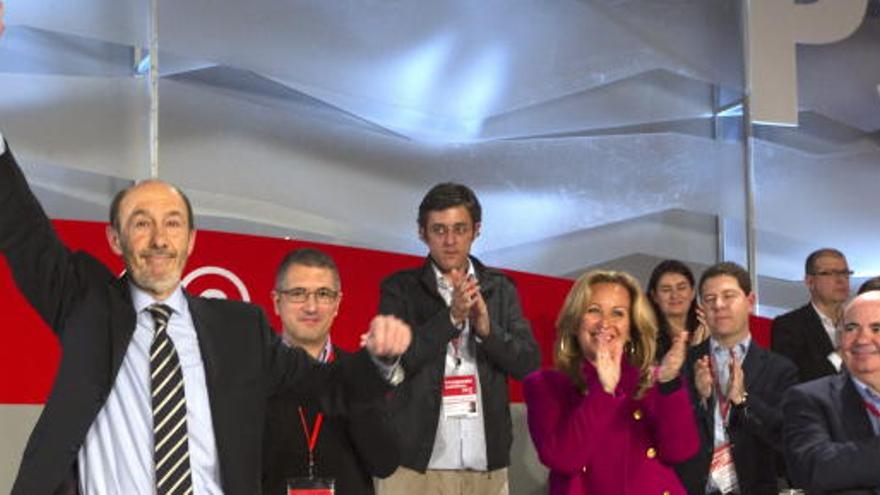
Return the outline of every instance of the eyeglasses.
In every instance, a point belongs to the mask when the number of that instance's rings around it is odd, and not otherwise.
[[[317,303],[325,305],[333,304],[337,299],[339,295],[338,291],[326,288],[321,288],[311,291],[304,288],[298,287],[276,291],[288,302],[291,303],[301,304],[306,302],[313,294]]]
[[[450,227],[442,224],[433,224],[428,227],[428,232],[431,236],[439,238],[446,237],[450,232],[457,237],[467,236],[471,231],[471,226],[466,223],[457,223]]]
[[[855,273],[851,270],[824,270],[822,271],[812,272],[811,275],[823,277],[842,277],[849,278]]]

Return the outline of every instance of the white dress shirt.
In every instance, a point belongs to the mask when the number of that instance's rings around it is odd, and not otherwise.
[[[728,418],[721,417],[721,401],[727,401],[726,397],[729,386],[729,380],[730,352],[716,341],[712,336],[709,341],[709,350],[713,360],[713,386],[718,388],[712,390],[715,394],[719,388],[724,397],[715,397],[714,414],[713,444],[715,448],[729,442],[726,426]],[[741,367],[751,342],[751,336],[747,335],[744,339],[733,346],[734,357]],[[711,476],[707,480],[707,492],[718,491],[717,487]],[[728,408],[728,417],[731,412]],[[716,386],[715,382],[716,378],[718,382]],[[727,404],[732,407],[732,403]]]
[[[130,284],[133,305],[136,312],[136,327],[120,368],[106,401],[89,430],[78,454],[80,492],[87,495],[111,494],[144,495],[156,495],[154,476],[153,447],[153,421],[151,403],[149,352],[154,332],[154,320],[146,308],[156,302],[149,294]],[[202,358],[193,322],[182,290],[179,286],[168,299],[162,302],[172,308],[173,312],[169,320],[167,333],[174,343],[181,362],[186,397],[188,440],[194,494],[203,495],[222,494],[216,444]]]
[[[480,384],[476,360],[476,339],[471,338],[472,326],[467,321],[458,339],[458,345],[451,341],[447,346],[444,376],[455,376],[472,375],[476,376],[477,392],[477,417],[468,417],[446,418],[441,408],[438,426],[428,468],[442,470],[462,469],[487,471],[487,457]],[[437,279],[438,291],[448,306],[451,302],[453,289],[436,265],[432,265]],[[467,274],[476,277],[473,264],[469,264]]]
[[[839,372],[842,365],[842,359],[837,350],[838,346],[836,326],[834,320],[823,313],[815,304],[811,303],[813,308],[818,315],[822,324],[832,343],[834,349],[826,358],[835,368]]]

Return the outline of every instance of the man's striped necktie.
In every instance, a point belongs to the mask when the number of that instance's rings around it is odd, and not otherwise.
[[[147,308],[154,320],[155,330],[150,350],[150,363],[153,421],[155,478],[158,495],[193,493],[189,459],[185,393],[181,365],[173,343],[167,333],[168,321],[172,312],[171,308],[163,304],[155,304]]]

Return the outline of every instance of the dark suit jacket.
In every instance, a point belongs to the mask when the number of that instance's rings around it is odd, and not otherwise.
[[[69,251],[58,239],[50,223],[27,184],[10,151],[0,156],[0,250],[6,257],[19,290],[61,341],[62,357],[52,391],[27,444],[12,493],[26,495],[77,492],[76,465],[78,451],[112,387],[134,331],[136,320],[126,278],[118,279],[104,265],[86,253]],[[350,381],[360,374],[363,386],[381,396],[386,386],[366,355],[354,360],[357,369],[336,367],[331,371],[309,358],[304,351],[288,349],[270,328],[261,309],[245,303],[186,296],[201,350],[219,460],[221,484],[227,494],[251,494],[259,492],[263,423],[267,397],[279,389],[305,385],[330,388],[331,375],[345,375]]]
[[[740,492],[746,495],[777,495],[777,461],[781,446],[782,412],[780,406],[784,392],[796,382],[796,369],[789,360],[762,348],[752,341],[742,365],[748,397],[744,406],[731,408],[728,430]],[[686,368],[700,434],[700,449],[694,458],[676,466],[676,470],[690,494],[704,494],[714,447],[714,398],[710,398],[706,405],[700,404],[694,383],[694,362],[709,352],[709,340],[689,350]]]
[[[797,366],[800,383],[837,373],[833,365],[828,361],[827,356],[835,349],[813,305],[809,303],[804,306],[775,318],[772,325],[771,349],[776,352],[790,359]]]
[[[324,410],[324,417],[315,448],[315,476],[335,479],[335,493],[350,495],[368,495],[374,493],[372,476],[386,478],[398,467],[399,453],[394,433],[387,416],[387,409],[384,398],[360,397],[359,390],[345,390],[345,396],[306,396],[296,390],[273,397],[268,404],[263,452],[263,495],[285,495],[286,478],[308,477],[308,445],[299,415],[299,407],[303,407],[310,434],[319,412]],[[352,355],[334,346],[334,354],[337,360],[350,359]]]
[[[861,397],[847,373],[826,377],[794,387],[785,396],[783,409],[786,419],[784,430],[784,452],[789,474],[795,486],[805,489],[808,494],[875,495],[880,487],[880,437],[876,436]]]
[[[430,258],[421,267],[398,272],[385,279],[381,286],[380,313],[395,315],[409,324],[413,330],[413,341],[401,360],[407,377],[395,390],[392,401],[392,418],[400,439],[402,465],[421,472],[426,470],[433,448],[441,407],[441,391],[445,367],[446,345],[459,333],[450,320],[449,309],[439,293]],[[491,335],[477,344],[472,331],[470,345],[475,345],[483,411],[488,467],[489,471],[510,465],[509,453],[512,442],[512,426],[508,395],[508,375],[520,380],[539,367],[540,353],[528,322],[523,316],[517,291],[511,280],[503,273],[486,267],[472,257],[482,294],[488,307],[491,323]]]

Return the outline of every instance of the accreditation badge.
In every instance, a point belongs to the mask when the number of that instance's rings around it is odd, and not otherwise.
[[[334,495],[335,491],[334,487],[335,483],[335,479],[321,478],[299,478],[292,478],[287,480],[287,495]]]
[[[476,375],[463,375],[459,376],[445,376],[442,394],[442,407],[445,418],[474,418],[478,417],[477,408],[477,384]]]
[[[738,486],[731,446],[728,441],[714,448],[712,460],[710,466],[710,477],[720,492],[726,494],[738,490]]]

